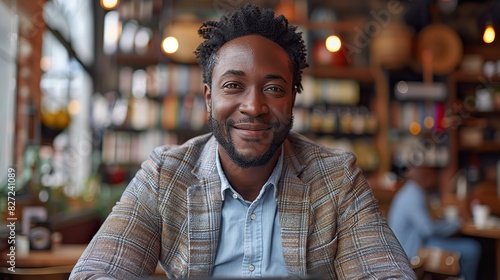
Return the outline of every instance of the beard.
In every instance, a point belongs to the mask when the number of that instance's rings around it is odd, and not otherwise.
[[[234,142],[231,136],[230,131],[236,122],[233,120],[228,120],[224,123],[221,123],[212,116],[212,113],[210,113],[208,121],[209,128],[212,133],[219,143],[225,150],[233,162],[238,166],[242,168],[246,168],[264,166],[272,159],[278,149],[286,139],[293,126],[293,116],[287,119],[289,121],[283,124],[278,121],[271,123],[271,139],[268,150],[263,155],[254,157],[248,157],[241,154],[236,150]],[[259,122],[263,123],[264,122],[254,118],[241,119],[239,122]]]

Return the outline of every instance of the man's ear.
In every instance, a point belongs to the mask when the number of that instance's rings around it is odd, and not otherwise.
[[[210,86],[208,84],[204,84],[203,93],[203,94],[205,101],[207,112],[210,113],[211,108],[210,103],[211,105],[211,93]]]

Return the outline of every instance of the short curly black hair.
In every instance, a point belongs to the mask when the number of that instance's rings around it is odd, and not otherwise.
[[[306,61],[307,51],[302,33],[297,31],[297,27],[289,24],[287,19],[282,15],[275,16],[273,9],[261,9],[253,4],[246,4],[221,17],[220,21],[205,21],[197,32],[205,39],[197,48],[195,53],[203,72],[203,82],[211,86],[212,72],[216,62],[216,53],[226,42],[243,36],[255,34],[260,35],[269,39],[281,46],[289,55],[293,72],[293,84],[297,91],[301,93],[302,87],[301,82],[302,70],[308,66]]]

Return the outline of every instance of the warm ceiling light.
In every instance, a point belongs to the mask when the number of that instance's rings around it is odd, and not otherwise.
[[[101,7],[107,10],[109,10],[113,9],[118,5],[119,1],[120,0],[100,0],[100,3]]]
[[[495,31],[492,25],[488,25],[485,29],[483,36],[483,41],[486,43],[492,43],[495,39]]]
[[[52,58],[48,56],[43,56],[40,61],[40,67],[42,71],[47,72],[52,68]]]
[[[332,52],[336,52],[340,50],[342,43],[341,45],[341,41],[339,37],[335,35],[331,35],[326,39],[325,44],[328,51]]]
[[[68,112],[72,115],[76,115],[80,113],[81,109],[79,101],[75,99],[74,99],[70,101],[67,108]]]
[[[413,135],[418,135],[421,131],[421,127],[419,123],[414,121],[415,122],[411,122],[409,126],[409,132]]]
[[[428,116],[424,118],[424,124],[425,128],[430,129],[432,129],[434,126],[435,122],[433,118],[434,117]]]
[[[117,11],[111,11],[107,12],[104,18],[104,34],[103,38],[104,40],[103,45],[103,49],[106,54],[113,54],[116,50],[118,41],[121,36],[122,32],[122,27],[119,14]]]
[[[162,48],[165,53],[170,54],[174,53],[178,50],[179,46],[178,40],[174,37],[168,37],[164,39],[162,43]]]

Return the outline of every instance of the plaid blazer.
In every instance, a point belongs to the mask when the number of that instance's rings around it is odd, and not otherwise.
[[[183,145],[157,147],[129,185],[98,232],[94,237],[72,271],[71,279],[129,279],[152,274],[159,263],[169,278],[201,278],[211,275],[218,242],[225,242],[219,238],[222,203],[219,178],[216,167],[215,152],[217,145],[215,138],[208,134],[191,139]],[[291,131],[284,145],[284,165],[278,186],[277,198],[284,258],[290,276],[318,275],[326,279],[416,279],[405,253],[380,213],[375,199],[361,172],[355,165],[355,157],[349,152],[327,149]]]

